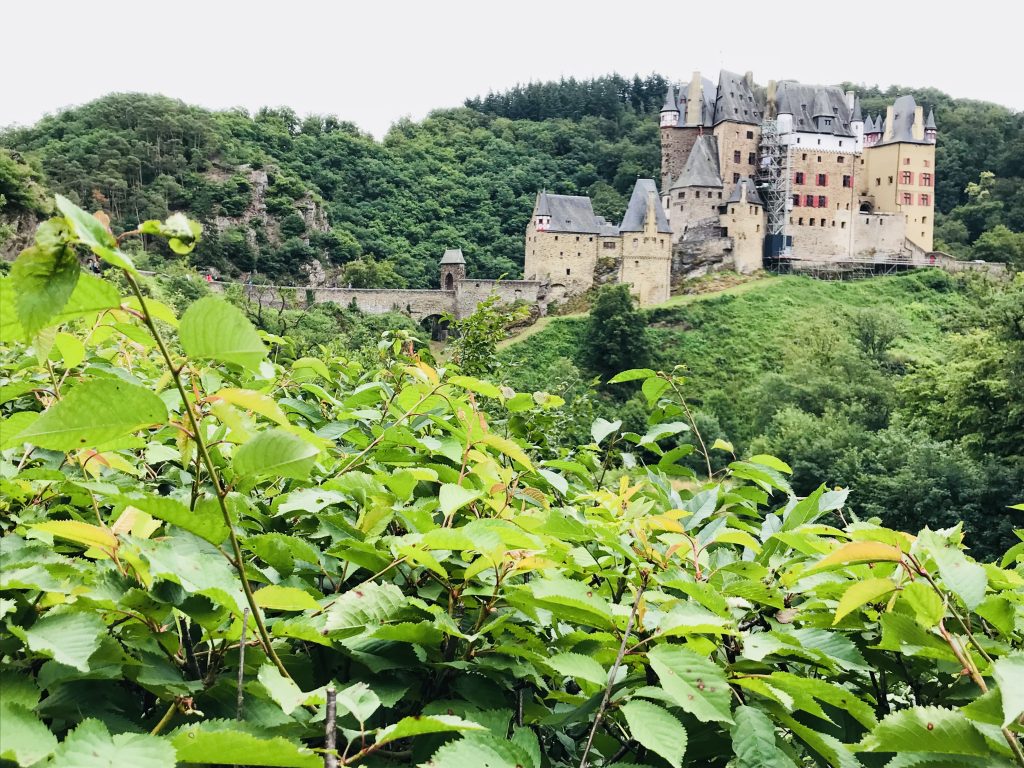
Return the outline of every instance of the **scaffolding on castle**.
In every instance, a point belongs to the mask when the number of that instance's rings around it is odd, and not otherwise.
[[[903,257],[873,258],[864,258],[846,257],[830,259],[800,257],[791,255],[775,259],[770,263],[766,262],[765,269],[774,274],[796,274],[824,280],[853,280],[882,275],[890,275],[920,268],[939,267],[937,263],[928,263]]]
[[[790,196],[790,154],[787,146],[782,140],[776,120],[767,119],[762,122],[760,140],[760,159],[757,177],[757,187],[763,202],[766,216],[765,261],[768,265],[791,254],[791,240],[787,235],[788,211]]]

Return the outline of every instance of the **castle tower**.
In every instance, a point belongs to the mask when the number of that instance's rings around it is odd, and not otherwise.
[[[737,183],[728,201],[722,206],[719,219],[724,235],[731,238],[733,243],[732,254],[736,271],[746,275],[762,268],[762,261],[764,230],[764,207],[753,180],[746,178]]]
[[[699,136],[690,153],[685,166],[668,191],[669,217],[673,234],[673,243],[680,242],[691,228],[699,228],[710,219],[713,227],[717,220],[718,208],[724,201],[717,141],[715,136],[706,134]]]
[[[846,95],[848,103],[851,109],[850,129],[854,136],[855,140],[855,151],[861,151],[864,146],[865,124],[862,113],[859,97],[855,95],[851,90]]]
[[[641,306],[655,304],[668,300],[671,286],[671,250],[672,232],[664,211],[658,200],[658,192],[654,179],[638,179],[635,185],[619,231],[622,243],[622,253],[619,277],[620,282],[628,283]]]
[[[660,125],[663,127],[675,127],[679,121],[680,113],[673,85],[670,83],[667,90],[664,104],[660,114]]]
[[[466,280],[466,263],[461,249],[447,249],[439,262],[440,270],[440,284],[442,290],[453,291],[460,281]]]
[[[935,144],[937,140],[937,128],[934,115],[934,110],[930,109],[924,126],[925,134],[925,138],[928,143]]]

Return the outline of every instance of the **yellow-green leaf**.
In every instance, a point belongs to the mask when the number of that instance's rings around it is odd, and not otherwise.
[[[90,547],[96,547],[111,550],[117,547],[117,540],[113,533],[97,526],[78,521],[68,520],[66,521],[48,521],[31,526],[32,529],[44,532],[56,537],[72,541]]]
[[[875,562],[897,562],[901,560],[903,554],[901,550],[896,547],[878,542],[868,541],[854,541],[842,545],[820,561],[814,567],[814,571],[837,566]]]
[[[273,610],[292,611],[317,610],[320,606],[310,594],[299,588],[276,585],[271,585],[258,590],[254,593],[255,601],[260,607]]]
[[[892,592],[897,588],[895,584],[891,579],[883,578],[873,578],[855,582],[845,591],[837,606],[833,626],[848,614],[864,605]]]

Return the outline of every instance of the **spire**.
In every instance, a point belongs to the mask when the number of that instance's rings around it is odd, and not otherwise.
[[[664,104],[661,111],[664,112],[674,112],[678,110],[675,93],[673,85],[669,83],[666,93]]]
[[[854,101],[853,111],[851,119],[851,122],[863,122],[863,118],[861,106],[859,96],[855,96]]]
[[[925,128],[927,130],[937,130],[934,115],[934,110],[930,109],[926,119]]]

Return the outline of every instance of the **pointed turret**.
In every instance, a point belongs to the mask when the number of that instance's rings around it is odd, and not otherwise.
[[[937,137],[937,127],[934,116],[934,110],[930,109],[924,126],[925,132],[925,138],[928,143],[936,143]]]
[[[858,96],[856,96],[854,100],[854,104],[851,119],[851,123],[858,122],[864,122],[862,112],[861,104]]]
[[[680,114],[673,85],[670,83],[667,89],[664,104],[660,114],[660,123],[662,127],[669,127],[677,125],[679,120]]]

